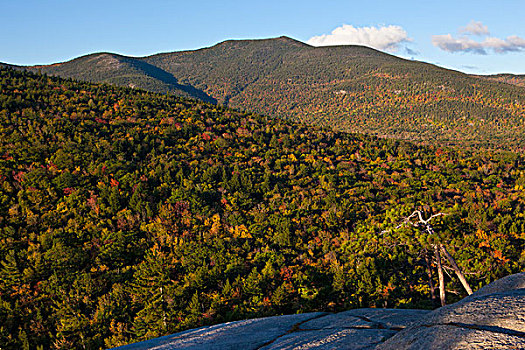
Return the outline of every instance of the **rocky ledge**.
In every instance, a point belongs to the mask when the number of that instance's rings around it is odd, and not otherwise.
[[[313,313],[270,317],[233,322],[186,331],[146,341],[115,348],[121,350],[138,350],[153,349],[160,350],[183,349],[193,350],[230,349],[254,350],[259,349],[423,349],[525,349],[525,272],[506,277],[484,287],[475,293],[459,302],[433,311],[397,309],[358,309],[337,313]]]

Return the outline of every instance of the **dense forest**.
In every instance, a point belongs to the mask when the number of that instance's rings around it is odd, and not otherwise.
[[[455,145],[525,151],[525,87],[519,86],[523,77],[506,75],[481,77],[468,75],[422,62],[406,60],[367,47],[353,46],[314,47],[286,37],[255,40],[229,40],[201,50],[166,53],[136,58],[106,53],[87,55],[71,61],[48,66],[28,67],[30,69],[64,77],[136,87],[156,92],[170,92],[265,115],[284,118],[296,122],[331,128],[337,131],[355,132],[434,145]]]
[[[525,75],[503,74],[495,74],[497,75],[492,75],[478,76],[481,78],[500,82],[504,82],[510,84],[522,87],[525,87]]]
[[[2,68],[0,74],[0,342],[2,349],[101,349],[129,343],[195,327],[246,318],[319,310],[332,311],[363,307],[437,307],[430,297],[428,267],[434,265],[429,247],[439,241],[454,255],[474,290],[498,278],[525,269],[525,159],[517,153],[473,151],[466,148],[424,147],[405,142],[344,133],[247,113],[184,98],[106,85],[97,85]],[[416,208],[428,214],[446,212],[434,225],[434,237],[410,227],[392,229]],[[465,295],[457,279],[446,276],[449,303]]]

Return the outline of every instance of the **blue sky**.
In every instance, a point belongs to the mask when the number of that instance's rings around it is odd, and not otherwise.
[[[106,51],[135,56],[205,47],[227,39],[265,38],[286,35],[305,42],[331,33],[337,27],[346,39],[360,37],[402,35],[397,37],[398,42],[386,48],[390,52],[406,58],[412,58],[471,73],[487,74],[501,72],[525,74],[525,0],[405,1],[338,1],[285,0],[247,1],[224,0],[220,1],[114,0],[99,1],[53,0],[0,0],[0,61],[15,64],[47,64],[66,60],[88,53]],[[464,28],[470,23],[486,29],[482,34]],[[325,37],[322,41],[328,45],[333,37]],[[381,42],[384,38],[380,37],[371,43]]]

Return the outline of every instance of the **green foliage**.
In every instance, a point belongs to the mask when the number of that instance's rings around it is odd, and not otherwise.
[[[475,289],[499,277],[525,269],[525,215],[525,159],[519,154],[474,152],[463,149],[424,147],[404,142],[336,132],[236,111],[217,106],[143,91],[90,84],[0,69],[0,343],[3,348],[107,348],[199,326],[252,317],[323,310],[342,310],[355,307],[431,307],[423,251],[436,240],[446,245]],[[443,211],[451,214],[435,224],[436,238],[408,228],[378,233],[391,228],[417,208],[428,214]],[[461,297],[462,289],[455,280],[447,280],[447,289],[457,291]]]

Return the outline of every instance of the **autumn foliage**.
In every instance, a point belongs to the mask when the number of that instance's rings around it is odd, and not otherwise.
[[[329,311],[360,307],[432,307],[425,264],[420,252],[439,240],[454,255],[473,288],[525,268],[525,160],[520,153],[473,151],[460,148],[420,146],[405,142],[343,133],[232,110],[168,95],[102,85],[96,85],[0,69],[0,342],[2,348],[102,349],[200,326],[253,317],[313,311]],[[439,211],[449,213],[434,224],[437,235],[432,238],[409,228],[382,233],[417,208],[428,214]],[[446,279],[451,301],[462,297],[462,288],[455,279]],[[439,95],[448,99],[446,90]]]

